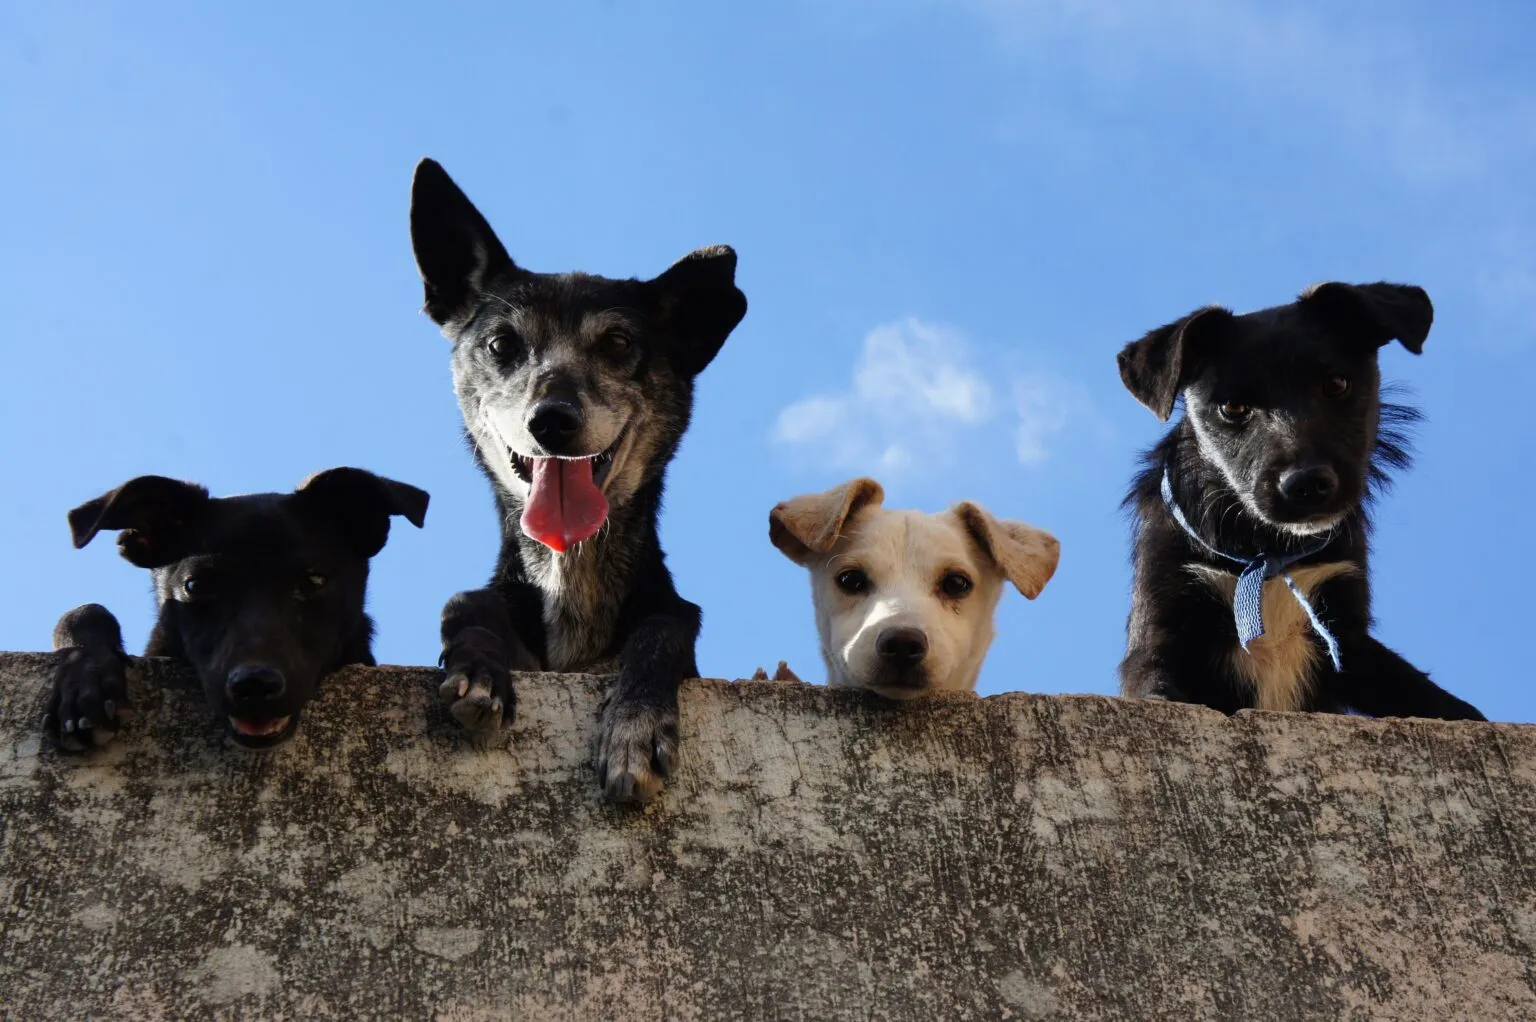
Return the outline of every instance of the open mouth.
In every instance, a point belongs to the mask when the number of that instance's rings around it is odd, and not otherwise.
[[[297,729],[298,714],[272,718],[228,716],[228,720],[233,738],[236,743],[248,748],[269,748],[288,740]]]
[[[622,430],[613,443],[601,453],[578,458],[535,457],[525,456],[508,447],[514,470],[530,486],[520,523],[524,533],[556,553],[562,553],[597,534],[607,519],[610,505],[604,492],[627,434]]]
[[[616,454],[625,437],[625,431],[621,431],[610,446],[598,454],[574,458],[539,458],[520,454],[508,445],[507,450],[515,473],[524,483],[532,484],[537,463],[545,461],[586,461],[591,463],[591,475],[593,483],[599,490],[604,489],[613,466]]]

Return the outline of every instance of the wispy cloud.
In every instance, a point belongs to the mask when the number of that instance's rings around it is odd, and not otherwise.
[[[1077,396],[1064,387],[1059,380],[1044,374],[1032,373],[1014,380],[1013,393],[1017,422],[1015,429],[1015,451],[1020,462],[1027,466],[1040,464],[1049,457],[1049,442],[1067,426]]]
[[[1490,335],[1536,337],[1528,308],[1536,283],[1536,208],[1528,184],[1536,174],[1536,83],[1522,64],[1473,61],[1435,34],[1438,22],[1460,19],[1448,9],[1421,8],[1415,17],[1387,4],[1286,5],[1247,0],[963,0],[964,8],[983,21],[1006,57],[1023,67],[1047,46],[1054,60],[1071,63],[1082,80],[1113,110],[1123,106],[1123,97],[1175,82],[1171,95],[1210,97],[1213,103],[1237,107],[1264,130],[1352,163],[1370,176],[1371,188],[1395,190],[1414,205],[1422,265],[1481,307]],[[1092,129],[1064,120],[1060,139],[1046,109],[1030,123],[1051,135],[1052,153],[1114,144]]]
[[[1434,58],[1434,41],[1413,34],[1409,19],[1382,17],[1381,12],[1255,3],[1250,0],[965,0],[1024,53],[1046,41],[1079,45],[1085,71],[1103,80],[1129,85],[1170,70],[1217,79],[1225,97],[1259,102],[1270,115],[1304,127],[1322,122],[1349,126],[1339,137],[1403,177],[1426,182],[1463,181],[1499,172],[1514,157],[1536,154],[1536,93],[1497,82],[1444,74]]]
[[[781,410],[772,433],[774,441],[819,465],[843,470],[894,473],[913,466],[930,465],[954,452],[964,434],[994,425],[1000,405],[989,374],[974,366],[970,346],[959,331],[947,326],[910,318],[873,329],[864,338],[847,391],[804,398]],[[1072,388],[1050,374],[1036,373],[1014,379],[1012,390],[1016,452],[1022,464],[1037,465],[1048,459],[1050,439],[1066,426],[1075,404]]]

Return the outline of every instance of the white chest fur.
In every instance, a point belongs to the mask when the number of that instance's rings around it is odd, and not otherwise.
[[[1246,652],[1235,640],[1227,658],[1233,671],[1252,686],[1257,708],[1269,710],[1295,710],[1304,705],[1310,693],[1314,671],[1321,653],[1312,636],[1309,618],[1281,577],[1266,581],[1261,601],[1265,634],[1251,642]],[[1303,566],[1289,572],[1298,589],[1310,599],[1317,588],[1330,579],[1359,571],[1355,564],[1345,561]],[[1187,564],[1187,568],[1232,606],[1238,576],[1231,572],[1201,564]]]

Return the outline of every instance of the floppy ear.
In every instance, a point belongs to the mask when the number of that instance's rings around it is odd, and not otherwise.
[[[1315,312],[1333,325],[1378,348],[1395,339],[1413,354],[1421,354],[1433,321],[1433,306],[1426,292],[1417,286],[1392,284],[1383,282],[1360,285],[1329,282],[1316,285],[1304,292],[1299,299],[1301,305]]]
[[[362,469],[344,467],[327,470],[310,477],[297,488],[294,498],[305,513],[333,524],[357,551],[365,557],[372,557],[386,544],[392,515],[404,516],[415,527],[422,528],[430,496],[419,488],[379,476]]]
[[[1207,306],[1186,317],[1152,331],[1139,340],[1126,345],[1116,358],[1122,380],[1127,389],[1162,421],[1167,421],[1180,392],[1191,377],[1199,359],[1201,346],[1231,323],[1233,316],[1229,310],[1216,306]]]
[[[884,495],[882,486],[872,479],[860,477],[824,493],[800,496],[776,505],[770,513],[769,537],[774,546],[797,564],[805,565],[833,547],[839,538],[846,522],[861,509],[869,506],[880,507]]]
[[[1059,560],[1060,543],[1052,534],[1022,522],[996,519],[980,506],[970,502],[956,504],[953,510],[981,550],[997,564],[1007,579],[1027,598],[1035,599],[1055,573]]]
[[[196,531],[209,502],[208,490],[195,484],[158,476],[142,476],[129,481],[116,489],[69,511],[68,518],[74,547],[83,548],[98,532],[120,530],[118,544],[121,555],[132,564],[145,568],[156,568],[175,563],[191,551]]]
[[[744,317],[747,307],[746,297],[734,284],[737,255],[729,246],[720,245],[699,249],[687,255],[650,283],[657,291],[663,322],[673,341],[672,358],[678,369],[689,376],[696,376],[712,361],[730,333]]]
[[[424,158],[417,166],[413,179],[410,216],[412,242],[425,293],[425,311],[440,326],[467,313],[472,299],[495,275],[518,270],[485,218],[436,161]]]

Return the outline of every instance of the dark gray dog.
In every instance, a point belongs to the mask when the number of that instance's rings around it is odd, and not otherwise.
[[[412,241],[425,289],[425,310],[453,343],[452,372],[469,442],[496,495],[503,542],[489,587],[454,595],[442,614],[444,694],[456,719],[469,730],[493,730],[514,714],[513,670],[591,671],[618,657],[618,684],[603,707],[598,771],[610,799],[643,802],[657,794],[678,753],[677,693],[680,680],[697,674],[695,651],[701,610],[678,595],[664,561],[656,528],[665,471],[690,420],[694,382],[745,314],[747,300],[734,284],[735,253],[724,246],[696,250],[654,280],[617,280],[577,273],[538,274],[517,266],[482,215],[437,163],[423,159],[415,174],[411,211]]]

